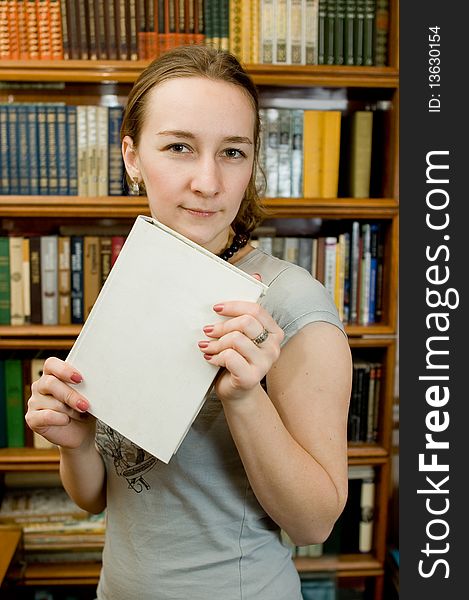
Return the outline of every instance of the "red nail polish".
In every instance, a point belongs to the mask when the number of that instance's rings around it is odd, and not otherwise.
[[[222,311],[224,307],[223,304],[218,304],[214,306],[213,305],[213,310],[216,312],[220,312]]]
[[[73,373],[71,377],[71,380],[75,383],[81,383],[83,380],[82,376],[78,373]]]
[[[205,326],[203,329],[204,332],[207,333],[207,334],[212,332],[214,328],[212,325],[208,325],[210,326]]]
[[[198,341],[198,346],[201,348],[207,348],[209,344],[208,342],[204,341],[200,341],[199,343]]]
[[[213,358],[212,355],[204,354],[204,358],[208,361],[209,361]]]
[[[89,407],[87,402],[83,400],[78,400],[77,403],[77,408],[81,411],[87,411]]]

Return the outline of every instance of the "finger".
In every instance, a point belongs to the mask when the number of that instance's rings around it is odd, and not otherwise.
[[[89,402],[78,392],[52,374],[45,374],[37,381],[32,384],[33,395],[36,393],[47,396],[49,395],[59,400],[79,412],[83,412],[89,410]]]
[[[228,349],[232,349],[241,354],[247,362],[251,364],[258,360],[259,349],[253,344],[249,338],[239,331],[234,331],[225,335],[218,340],[204,341],[199,342],[199,347],[204,354],[213,355],[219,354]]]
[[[264,326],[253,316],[249,314],[243,314],[242,316],[236,317],[207,326],[203,328],[204,333],[211,338],[221,338],[222,336],[234,331],[241,331],[244,335],[250,339],[254,339],[264,330]],[[276,327],[277,331],[281,328]],[[275,335],[276,331],[271,333]]]
[[[77,420],[82,420],[84,413],[73,409],[70,406],[51,396],[47,396],[41,395],[39,399],[32,395],[28,402],[28,413],[31,414],[43,410],[53,410],[57,412],[62,412],[72,419]]]
[[[56,357],[50,357],[44,362],[43,373],[47,375],[53,375],[63,381],[67,381],[73,383],[81,383],[83,379],[82,375],[72,366],[68,363]]]
[[[217,304],[212,309],[219,315],[230,317],[237,317],[243,315],[250,315],[260,322],[262,328],[256,334],[257,336],[264,327],[270,332],[282,331],[276,322],[268,312],[258,303],[242,301],[229,301]]]
[[[209,362],[216,366],[224,368],[230,373],[232,384],[235,388],[241,389],[246,388],[250,388],[257,384],[262,379],[257,370],[250,365],[240,353],[233,349],[229,348],[218,354],[210,357]],[[210,355],[204,355],[206,358]]]
[[[27,414],[26,421],[29,427],[34,431],[39,433],[43,432],[48,428],[52,426],[65,426],[69,424],[72,419],[65,413],[49,409],[45,409],[32,412]]]

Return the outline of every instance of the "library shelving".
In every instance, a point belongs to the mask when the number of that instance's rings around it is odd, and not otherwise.
[[[346,326],[353,355],[368,357],[383,364],[383,374],[380,392],[377,440],[373,443],[349,442],[349,465],[369,465],[375,469],[375,491],[372,551],[367,553],[325,555],[314,558],[303,557],[293,559],[300,574],[331,573],[341,581],[361,579],[366,582],[366,598],[382,599],[383,591],[390,482],[392,414],[396,341],[398,260],[398,128],[399,80],[398,57],[398,0],[389,0],[389,58],[387,67],[327,65],[290,66],[276,65],[247,65],[247,69],[258,86],[262,103],[264,89],[286,97],[293,89],[297,98],[303,92],[314,99],[316,92],[339,91],[345,104],[361,107],[383,100],[388,106],[385,134],[381,194],[370,198],[265,198],[269,222],[295,223],[299,220],[313,220],[326,230],[329,224],[349,224],[353,221],[381,222],[384,240],[382,317],[378,322],[367,325],[350,324]],[[149,61],[85,60],[0,60],[0,102],[64,102],[68,104],[107,104],[110,100],[123,104],[134,80]],[[60,225],[93,223],[130,226],[138,214],[149,214],[145,198],[110,196],[93,197],[30,195],[0,195],[0,235],[25,232],[56,233]],[[80,330],[80,325],[32,325],[16,326],[0,325],[0,355],[13,351],[29,351],[66,352],[72,345]],[[91,585],[98,582],[100,564],[22,564],[21,572],[12,568],[11,576],[24,585]],[[0,473],[57,471],[59,462],[57,450],[26,448],[2,448],[0,452]]]

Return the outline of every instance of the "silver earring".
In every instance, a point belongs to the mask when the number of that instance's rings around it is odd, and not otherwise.
[[[130,195],[137,196],[140,194],[140,189],[139,182],[137,178],[133,178],[129,186],[129,191]]]

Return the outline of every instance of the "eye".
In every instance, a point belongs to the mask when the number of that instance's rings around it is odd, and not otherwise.
[[[184,144],[178,143],[174,143],[176,144],[171,144],[166,147],[166,149],[172,151],[170,152],[179,153],[185,153],[190,151],[190,149]]]
[[[242,151],[238,149],[234,148],[228,148],[224,150],[225,155],[229,158],[241,158],[246,157],[246,154]]]

